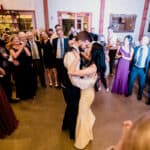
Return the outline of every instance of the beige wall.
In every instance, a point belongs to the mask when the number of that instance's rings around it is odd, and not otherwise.
[[[99,30],[99,16],[100,4],[100,0],[48,0],[49,13],[49,17],[50,25],[53,29],[54,27],[58,22],[57,13],[57,11],[63,11],[80,12],[88,12],[92,13],[92,22],[91,27],[94,27],[96,32],[100,31]]]
[[[57,11],[62,11],[81,12],[91,12],[92,14],[92,27],[94,27],[97,34],[99,30],[99,26],[100,0],[52,0],[48,0],[49,16],[49,23],[50,27],[54,28],[55,24],[58,24]],[[132,33],[118,33],[118,37],[121,39],[127,34],[131,34],[136,40],[138,39],[142,16],[144,5],[144,0],[106,0],[104,16],[104,35],[107,36],[107,28],[109,24],[109,19],[110,13],[115,14],[136,14],[137,18],[135,27],[135,31]],[[45,26],[44,22],[43,5],[43,0],[1,0],[0,3],[1,4],[3,5],[5,9],[29,10],[35,10],[37,24],[37,28],[44,28]],[[146,34],[148,23],[150,19],[150,9],[149,7],[149,12],[147,18],[146,26],[145,28],[145,32]]]
[[[147,15],[145,28],[144,33],[149,35],[150,37],[150,32],[148,32],[148,26],[150,22],[150,5],[149,7],[148,14]]]
[[[88,12],[92,12],[92,27],[94,27],[96,32],[98,33],[99,29],[99,18],[100,0],[93,0],[95,1],[89,0],[58,0],[60,1],[56,3],[56,0],[48,0],[49,13],[49,17],[50,25],[53,29],[54,25],[58,23],[57,12],[58,11],[64,11],[81,12],[83,11]],[[136,40],[138,40],[139,33],[141,22],[144,5],[144,0],[106,0],[105,6],[104,19],[104,34],[107,38],[107,27],[109,26],[110,14],[133,14],[137,15],[136,23],[134,32],[126,33],[117,33],[117,36],[122,40],[125,35],[127,34],[131,34],[134,38]]]

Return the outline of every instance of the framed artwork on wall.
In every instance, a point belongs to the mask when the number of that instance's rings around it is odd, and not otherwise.
[[[136,19],[137,16],[133,14],[132,15],[122,14],[110,14],[110,24],[108,24],[114,28],[114,32],[134,32],[135,27]]]

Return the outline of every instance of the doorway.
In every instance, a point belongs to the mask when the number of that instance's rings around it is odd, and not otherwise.
[[[91,30],[91,23],[92,13],[88,12],[68,12],[58,11],[58,23],[63,26],[65,36],[66,34],[67,36],[71,26],[73,25],[75,28],[77,32],[84,30],[86,30],[90,32]]]
[[[68,36],[68,34],[72,25],[73,27],[75,23],[73,22],[75,22],[74,19],[62,19],[62,23],[64,34],[64,35]]]

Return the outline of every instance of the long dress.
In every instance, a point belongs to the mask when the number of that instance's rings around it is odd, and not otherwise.
[[[79,103],[79,107],[77,119],[75,138],[75,142],[74,146],[79,149],[84,149],[91,140],[93,140],[93,131],[92,131],[95,120],[95,117],[90,107],[93,102],[95,96],[95,92],[94,88],[95,80],[94,80],[91,82],[87,77],[86,84],[90,83],[89,84],[88,88],[83,89],[81,90],[81,94]]]
[[[17,97],[18,97],[24,100],[27,99],[33,98],[33,97],[35,94],[35,89],[36,89],[34,85],[33,74],[32,61],[31,57],[26,55],[25,51],[23,50],[20,54],[16,60],[17,61],[19,62],[19,65],[14,65],[13,68],[14,74],[14,78],[16,86],[16,91]],[[16,53],[16,49],[13,48],[13,49]]]
[[[112,87],[112,93],[115,93],[123,95],[127,94],[128,86],[128,81],[129,69],[130,61],[128,60],[126,60],[122,58],[121,57],[118,61],[117,68],[116,66],[116,71],[114,81]],[[122,47],[121,47],[119,51],[121,53],[125,56],[128,57],[130,57],[130,52],[127,53]]]
[[[11,134],[18,126],[18,120],[17,120],[13,111],[11,107],[8,102],[7,97],[1,85],[1,82],[0,84],[0,138],[4,138],[6,136]]]

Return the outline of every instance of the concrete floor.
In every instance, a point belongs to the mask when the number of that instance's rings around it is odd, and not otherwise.
[[[61,90],[56,89],[52,88],[43,89],[39,88],[37,95],[34,100],[22,101],[16,104],[13,104],[12,106],[16,114],[16,115],[20,122],[19,127],[12,135],[0,141],[0,150],[72,150],[76,149],[73,147],[74,141],[70,140],[67,132],[61,132],[61,126],[65,108],[65,104]],[[105,150],[109,146],[116,143],[116,142],[120,136],[121,132],[121,125],[123,121],[128,119],[135,120],[137,117],[145,112],[150,111],[150,106],[146,106],[144,103],[146,98],[141,101],[137,101],[135,94],[128,98],[119,95],[111,94],[111,92],[107,93],[103,90],[96,93],[96,97],[94,102],[92,106],[93,111],[96,116],[96,122],[94,128],[94,140],[88,146],[85,150]]]

